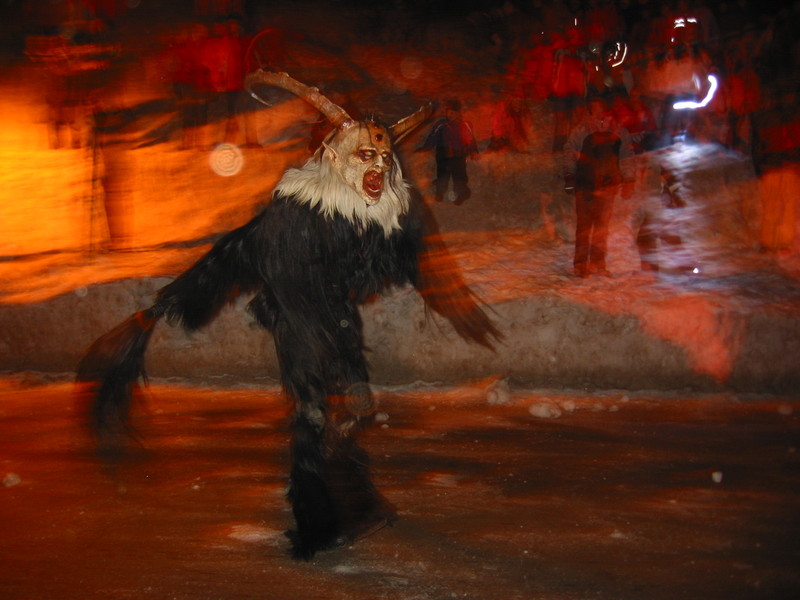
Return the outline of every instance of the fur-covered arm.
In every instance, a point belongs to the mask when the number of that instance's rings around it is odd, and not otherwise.
[[[152,310],[159,316],[164,315],[168,320],[177,322],[189,330],[195,330],[209,323],[218,314],[222,307],[236,299],[240,295],[254,291],[264,283],[259,272],[258,261],[269,241],[264,212],[245,225],[228,233],[218,240],[210,251],[188,270],[162,289]]]
[[[411,215],[412,227],[418,226],[419,243],[417,272],[411,280],[422,296],[427,306],[450,321],[457,333],[463,338],[472,340],[491,349],[504,337],[495,325],[475,295],[466,284],[457,264],[445,245],[432,216],[422,201],[413,202]]]

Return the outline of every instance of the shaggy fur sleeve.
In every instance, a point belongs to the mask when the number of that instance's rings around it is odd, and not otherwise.
[[[157,316],[165,315],[168,320],[179,322],[186,329],[195,330],[209,323],[226,304],[236,299],[239,295],[249,293],[259,288],[263,283],[259,267],[259,259],[270,241],[266,229],[267,218],[265,211],[245,225],[228,233],[218,240],[210,251],[188,270],[160,291],[153,310]]]
[[[494,348],[494,342],[502,340],[503,336],[498,330],[475,295],[466,284],[454,259],[445,246],[432,215],[426,205],[420,200],[415,199],[412,203],[407,230],[408,235],[415,239],[418,249],[416,269],[412,275],[411,280],[422,296],[427,306],[447,319],[461,337],[472,340],[490,348]]]

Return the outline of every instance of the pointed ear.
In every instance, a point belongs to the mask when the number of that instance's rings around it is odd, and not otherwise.
[[[322,145],[324,149],[323,156],[327,154],[330,156],[330,159],[334,164],[338,162],[339,156],[338,152],[325,142],[323,142]]]

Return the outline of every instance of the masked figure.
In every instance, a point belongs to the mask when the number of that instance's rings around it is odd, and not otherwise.
[[[356,444],[355,433],[371,420],[376,407],[370,388],[358,305],[391,286],[414,285],[430,308],[447,318],[461,336],[490,347],[499,333],[457,273],[440,242],[424,205],[404,179],[392,146],[430,115],[426,109],[388,128],[371,121],[357,122],[318,92],[284,75],[257,71],[248,76],[247,85],[263,84],[281,86],[304,98],[324,114],[335,128],[303,167],[288,170],[276,186],[270,203],[252,221],[222,237],[196,264],[160,291],[152,307],[142,310],[94,343],[78,367],[78,389],[91,398],[91,419],[101,441],[115,446],[125,436],[132,395],[144,373],[144,356],[153,327],[163,318],[192,332],[210,323],[224,306],[243,294],[250,295],[249,309],[260,326],[272,333],[277,352],[282,385],[293,406],[289,499],[297,526],[290,534],[295,558],[310,559],[317,551],[346,544],[391,522],[396,514],[376,490],[369,477],[366,453]]]

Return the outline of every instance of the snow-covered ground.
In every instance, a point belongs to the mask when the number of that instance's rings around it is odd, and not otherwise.
[[[71,384],[29,374],[0,378],[0,426],[4,445],[0,463],[0,596],[7,600],[140,598],[211,599],[225,598],[438,600],[456,598],[475,600],[581,600],[761,599],[794,598],[800,591],[797,526],[799,405],[797,399],[761,395],[550,391],[491,386],[485,381],[456,386],[413,385],[377,388],[378,422],[361,436],[379,490],[398,508],[399,521],[350,547],[320,554],[309,564],[291,561],[283,531],[293,526],[285,495],[288,451],[287,408],[276,385],[229,388],[155,383],[135,413],[142,449],[114,468],[92,455],[79,409],[70,402]]]

